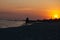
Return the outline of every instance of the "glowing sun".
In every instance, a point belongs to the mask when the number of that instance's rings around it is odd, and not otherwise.
[[[60,18],[59,15],[59,11],[57,10],[51,10],[51,13],[50,11],[52,19],[59,19]]]
[[[52,18],[57,18],[58,20],[59,16],[56,14],[52,16],[54,17]]]

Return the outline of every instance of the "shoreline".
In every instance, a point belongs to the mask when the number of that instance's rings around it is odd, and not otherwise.
[[[59,24],[56,23],[53,23],[51,24],[51,23],[35,23],[31,25],[24,25],[20,27],[13,27],[13,28],[5,28],[4,29],[2,28],[2,29],[0,29],[0,35],[1,35],[0,37],[3,38],[4,40],[9,40],[10,38],[11,40],[47,40],[47,39],[50,40],[51,39],[51,40],[58,40],[56,39],[57,36],[60,35],[60,33],[59,33],[60,30],[59,27],[57,27]],[[1,37],[1,36],[3,36],[3,37]],[[58,38],[59,40],[60,38]],[[5,36],[7,36],[5,37]],[[53,26],[53,27],[52,26]],[[5,39],[4,39],[5,38]]]

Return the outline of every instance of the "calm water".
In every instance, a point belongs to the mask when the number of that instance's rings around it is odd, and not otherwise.
[[[0,20],[0,28],[3,28],[14,27],[22,26],[25,22],[23,21],[12,21]]]

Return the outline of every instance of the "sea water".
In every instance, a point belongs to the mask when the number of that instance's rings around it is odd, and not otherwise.
[[[4,20],[0,20],[0,28],[4,28],[13,27],[17,27],[21,26],[26,22],[24,21],[10,21]]]

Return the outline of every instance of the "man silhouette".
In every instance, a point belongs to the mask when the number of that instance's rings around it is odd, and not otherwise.
[[[26,24],[29,23],[29,18],[27,16],[26,20]]]

